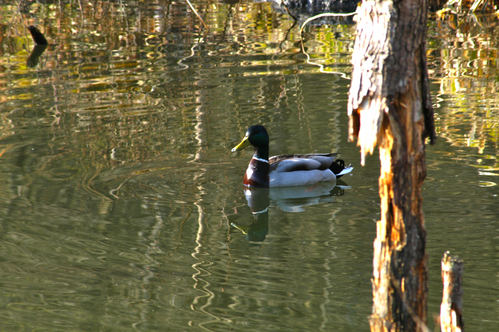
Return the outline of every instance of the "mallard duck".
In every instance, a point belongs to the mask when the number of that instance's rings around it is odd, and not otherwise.
[[[254,154],[249,164],[243,180],[244,185],[248,187],[280,187],[310,185],[325,181],[333,181],[342,176],[352,171],[354,167],[348,166],[346,168],[343,160],[336,160],[337,153],[320,154],[278,155],[269,158],[269,137],[265,128],[260,125],[254,125],[248,129],[243,139],[237,146],[232,149],[232,152],[241,150],[251,145],[254,147]]]

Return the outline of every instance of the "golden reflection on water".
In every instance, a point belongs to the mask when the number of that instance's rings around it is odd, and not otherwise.
[[[493,172],[484,172],[484,170],[496,171],[498,166],[499,102],[499,38],[496,32],[499,26],[496,16],[479,16],[471,15],[458,17],[457,14],[447,13],[445,17],[438,18],[430,27],[429,35],[434,38],[429,44],[429,60],[432,73],[431,77],[439,86],[438,93],[435,97],[438,136],[443,137],[455,146],[472,147],[478,155],[476,159],[470,166],[476,166],[480,169],[479,174],[485,176],[497,174]],[[460,22],[456,27],[455,21]]]

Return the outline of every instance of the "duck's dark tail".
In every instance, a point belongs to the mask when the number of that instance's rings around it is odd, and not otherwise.
[[[345,163],[344,160],[340,159],[338,159],[333,162],[329,168],[336,176],[337,179],[346,174],[350,173],[353,169],[353,167],[349,165],[345,167]]]

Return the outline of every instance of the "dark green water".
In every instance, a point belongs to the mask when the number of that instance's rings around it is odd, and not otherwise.
[[[211,30],[206,36],[198,35],[199,22],[184,3],[157,2],[33,4],[25,6],[1,2],[0,81],[0,331],[367,331],[371,304],[372,248],[379,211],[378,185],[379,163],[377,155],[368,157],[366,167],[360,167],[358,147],[348,141],[346,105],[355,26],[349,25],[311,27],[305,30],[305,45],[311,61],[301,51],[299,32],[286,14],[276,14],[268,4],[197,4]],[[465,31],[443,21],[430,23],[429,60],[439,142],[427,148],[428,177],[423,190],[430,262],[429,326],[433,329],[441,298],[440,259],[446,249],[465,261],[464,317],[467,330],[494,331],[499,324],[499,212],[497,178],[499,112],[496,19],[469,21]],[[288,200],[276,191],[270,194],[268,214],[257,219],[253,216],[243,191],[242,177],[252,152],[230,153],[230,149],[240,141],[249,124],[264,123],[271,135],[271,153],[337,152],[356,168],[330,194],[308,199]],[[34,68],[26,65],[33,45],[24,24],[37,24],[45,33],[51,43]]]

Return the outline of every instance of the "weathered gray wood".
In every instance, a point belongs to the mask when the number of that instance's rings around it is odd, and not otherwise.
[[[429,137],[432,144],[436,138],[434,127],[433,111],[429,89],[426,56],[426,25],[427,9],[425,0],[404,0],[397,3],[396,8],[392,1],[368,1],[362,2],[357,19],[357,35],[352,60],[354,67],[349,97],[348,110],[350,118],[349,134],[351,141],[358,137],[358,144],[361,148],[362,162],[366,153],[372,153],[377,143],[384,117],[392,103],[396,100],[398,95],[406,93],[409,88],[420,88],[421,114],[416,114],[424,118],[423,137]],[[366,112],[361,116],[360,112],[370,109]]]
[[[443,296],[440,311],[440,316],[441,332],[464,332],[464,327],[462,309],[463,281],[463,273],[464,265],[462,260],[458,257],[451,257],[449,251],[445,252],[441,262],[441,271],[443,286]]]
[[[353,56],[353,71],[349,99],[349,133],[351,141],[356,138],[361,150],[361,163],[365,162],[365,154],[373,152],[375,145],[379,146],[381,166],[379,185],[381,204],[381,220],[377,222],[377,235],[374,245],[373,274],[373,309],[370,321],[372,331],[414,331],[426,329],[427,315],[427,296],[428,278],[427,274],[426,233],[422,208],[421,187],[426,176],[425,157],[425,138],[429,137],[432,143],[435,139],[435,135],[426,61],[426,30],[427,4],[426,0],[368,1],[362,3],[357,19],[357,36]]]

